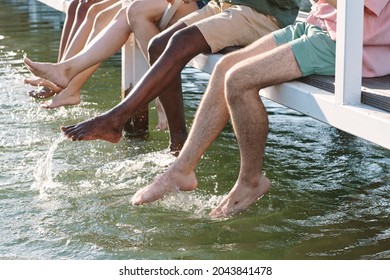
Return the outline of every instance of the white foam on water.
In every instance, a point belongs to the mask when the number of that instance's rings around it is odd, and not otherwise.
[[[173,162],[175,158],[164,150],[133,156],[131,159],[117,160],[109,162],[98,168],[95,174],[95,178],[115,183],[109,186],[110,190],[119,189],[129,189],[130,193],[134,193],[139,189],[151,183],[155,177],[164,172]],[[152,207],[162,208],[171,211],[180,211],[188,213],[194,218],[203,218],[208,217],[210,211],[217,206],[225,194],[218,194],[216,190],[217,186],[214,189],[214,193],[204,193],[201,189],[190,192],[174,191],[165,195],[163,199],[154,202]]]
[[[137,188],[149,182],[158,174],[162,172],[174,161],[174,157],[164,151],[158,151],[145,154],[136,155],[129,159],[125,159],[108,162],[96,170],[95,178],[103,178],[118,182],[123,182],[129,186],[133,186]]]
[[[179,191],[175,191],[177,192],[172,192],[166,195],[162,200],[158,202],[159,206],[169,210],[175,210],[190,213],[193,218],[205,218],[209,217],[210,211],[216,207],[222,199],[224,195],[216,195],[206,194],[200,191],[185,192]]]

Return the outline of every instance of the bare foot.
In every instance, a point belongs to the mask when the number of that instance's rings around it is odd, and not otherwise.
[[[46,88],[53,92],[54,94],[58,93],[62,91],[62,88],[59,87],[53,83],[47,80],[40,78],[28,78],[24,79],[24,84],[28,84],[33,86]]]
[[[30,91],[29,90],[27,94],[31,97],[37,99],[46,99],[51,97],[57,94],[50,89],[46,87],[40,87],[38,88]]]
[[[75,92],[68,88],[66,88],[58,94],[50,101],[44,103],[40,106],[43,108],[49,109],[56,108],[63,106],[72,105],[76,105],[80,104],[80,93],[79,91]]]
[[[132,198],[133,205],[140,205],[146,203],[152,202],[162,198],[166,194],[175,190],[187,191],[191,191],[197,188],[197,182],[194,171],[188,174],[184,174],[178,171],[171,167],[166,171],[155,179],[153,183],[137,191]]]
[[[102,140],[107,141],[113,143],[118,143],[122,135],[123,125],[117,125],[114,120],[107,115],[108,114],[104,114],[99,116],[75,125],[67,126],[62,126],[61,129],[65,136],[73,141],[88,140]]]
[[[266,193],[267,193],[270,187],[271,187],[271,183],[268,178],[263,175],[259,178],[259,182],[256,187],[248,186],[243,185],[237,182],[233,188],[229,193],[220,203],[216,208],[211,211],[210,216],[216,218],[220,217],[224,217],[236,214],[245,210],[256,201]]]
[[[40,77],[51,82],[60,87],[65,88],[73,77],[68,76],[68,71],[62,70],[59,64],[49,63],[43,63],[35,62],[26,57],[25,56],[24,61],[24,62],[27,67],[31,73],[38,77]]]

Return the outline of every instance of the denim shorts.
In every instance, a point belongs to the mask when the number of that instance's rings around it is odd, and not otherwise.
[[[288,43],[291,45],[293,53],[303,75],[304,76],[313,74],[326,75],[335,75],[335,62],[336,42],[332,40],[328,33],[317,26],[303,22],[299,22],[294,25],[288,26],[272,33],[278,46]]]

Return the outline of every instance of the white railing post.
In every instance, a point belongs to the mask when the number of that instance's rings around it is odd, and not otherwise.
[[[364,0],[339,0],[337,6],[337,31],[336,60],[335,99],[337,104],[344,105],[359,104],[361,99],[361,87],[362,65],[363,31],[363,26]]]

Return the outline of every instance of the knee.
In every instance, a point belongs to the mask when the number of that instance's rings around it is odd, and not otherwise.
[[[145,4],[140,1],[135,0],[135,1],[132,2],[126,7],[127,11],[127,20],[130,25],[130,26],[134,26],[139,20],[139,18],[144,16],[146,11],[145,10]]]
[[[229,54],[222,57],[216,64],[214,69],[213,74],[218,77],[222,77],[224,85],[224,90],[227,101],[232,102],[242,95],[239,94],[245,89],[246,85],[245,86],[246,81],[243,81],[244,77],[243,76],[243,71],[237,65],[237,58],[233,55]]]
[[[240,94],[239,93],[240,89],[239,88],[235,82],[237,79],[235,71],[234,71],[231,69],[226,72],[225,77],[224,83],[225,85],[225,97],[227,101],[229,104],[233,104],[236,103],[239,98]]]
[[[225,87],[225,95],[226,99],[229,104],[232,104],[243,101],[241,100],[247,96],[248,89],[251,92],[259,92],[257,91],[252,91],[252,89],[255,89],[254,85],[251,84],[251,73],[246,73],[243,69],[239,67],[234,66],[227,70],[225,77],[225,81],[224,79]]]
[[[159,34],[160,35],[157,35],[151,39],[148,45],[148,52],[150,63],[153,63],[158,59],[165,49],[166,45],[164,37]]]
[[[217,75],[221,77],[225,77],[227,73],[234,65],[234,62],[231,58],[230,60],[230,55],[225,55],[220,59],[216,62],[214,70],[216,76]]]

